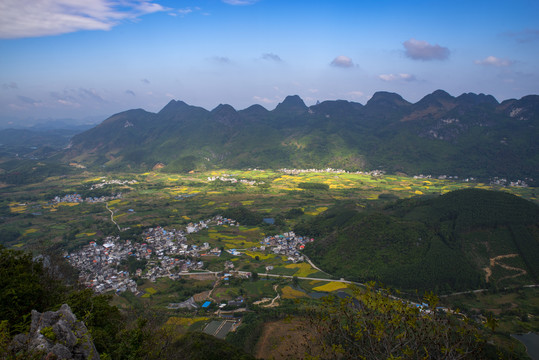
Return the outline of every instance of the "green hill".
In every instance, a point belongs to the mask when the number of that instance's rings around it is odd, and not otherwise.
[[[298,224],[296,231],[321,238],[305,249],[308,256],[324,270],[335,275],[362,282],[374,280],[403,289],[434,289],[443,292],[480,288],[493,285],[504,286],[538,282],[539,259],[534,255],[539,253],[539,206],[507,193],[473,189],[455,191],[435,198],[426,197],[401,200],[381,210],[367,210],[359,211],[350,206],[338,207],[329,210],[309,223]]]
[[[464,94],[456,98],[439,89],[413,105],[394,93],[378,92],[365,105],[346,101],[326,101],[308,108],[298,96],[289,96],[273,110],[269,111],[258,105],[237,111],[229,105],[220,105],[211,111],[173,100],[158,113],[150,113],[140,109],[114,115],[96,127],[74,137],[64,155],[64,160],[111,169],[149,169],[158,163],[165,164],[165,171],[184,171],[217,168],[280,168],[284,167],[307,168],[343,168],[349,170],[381,169],[391,172],[401,171],[411,174],[423,173],[483,177],[499,176],[511,179],[537,178],[539,166],[539,146],[537,142],[539,115],[539,96],[531,95],[518,100],[509,100],[499,103],[490,95]]]

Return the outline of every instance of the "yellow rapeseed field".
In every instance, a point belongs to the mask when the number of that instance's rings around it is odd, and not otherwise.
[[[273,254],[266,254],[261,252],[245,251],[245,254],[251,257],[251,258],[255,258],[258,255],[260,260],[264,260],[275,257],[275,255]]]
[[[334,282],[332,281],[320,286],[314,287],[313,290],[316,291],[326,292],[330,292],[346,288],[348,287],[348,285],[344,283],[338,282]]]
[[[307,297],[308,295],[301,291],[294,289],[290,286],[286,286],[281,289],[282,293],[282,298],[287,299],[294,299],[303,297]]]
[[[311,274],[312,274],[318,271],[314,269],[307,263],[299,263],[295,264],[289,264],[284,267],[293,269],[297,268],[298,269],[294,275],[300,277],[306,277]]]

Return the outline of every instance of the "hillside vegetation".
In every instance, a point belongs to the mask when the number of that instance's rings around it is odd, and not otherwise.
[[[539,260],[533,255],[539,253],[539,241],[537,237],[539,225],[539,207],[535,204],[506,193],[474,189],[467,189],[451,192],[442,196],[401,200],[381,210],[358,211],[351,207],[335,207],[309,222],[298,224],[295,231],[322,238],[304,251],[323,269],[333,274],[358,281],[376,280],[403,289],[433,290],[444,292],[481,288],[487,286],[503,286],[509,279],[513,282],[536,282]],[[499,264],[492,261],[497,257],[504,257],[511,262],[504,266],[504,261],[500,258]]]
[[[112,116],[94,128],[73,137],[70,148],[63,153],[63,160],[113,170],[124,169],[151,169],[158,163],[171,173],[222,168],[341,168],[349,170],[381,169],[391,172],[420,173],[483,177],[498,176],[513,179],[538,178],[539,154],[537,139],[539,96],[528,96],[518,100],[509,100],[499,103],[491,96],[470,94],[454,97],[439,89],[413,105],[394,93],[378,92],[365,105],[346,101],[326,101],[308,108],[298,96],[289,96],[271,112],[256,104],[239,112],[229,105],[220,105],[211,111],[173,100],[158,113],[151,113],[140,109],[126,111]]]

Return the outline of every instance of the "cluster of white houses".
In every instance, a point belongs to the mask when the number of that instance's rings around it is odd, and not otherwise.
[[[92,185],[90,189],[93,190],[104,187],[104,186],[109,185],[132,185],[137,183],[137,181],[135,180],[114,180],[116,179],[110,180],[104,180],[103,178],[102,182],[98,183]]]
[[[133,292],[137,292],[136,284],[128,272],[123,270],[121,264],[131,260],[142,261],[146,260],[146,264],[144,274],[140,268],[136,272],[137,276],[155,281],[159,277],[177,278],[179,273],[203,269],[204,263],[198,260],[201,256],[208,255],[220,256],[221,249],[211,249],[208,242],[201,246],[187,244],[186,234],[199,231],[211,225],[236,224],[235,221],[218,216],[211,219],[189,224],[186,230],[166,230],[160,227],[150,228],[143,233],[143,242],[138,242],[127,240],[122,240],[118,237],[107,237],[101,245],[93,241],[74,254],[64,254],[71,264],[80,270],[80,281],[100,293],[112,290],[122,292],[129,289]]]
[[[300,251],[304,249],[306,244],[315,240],[313,238],[298,236],[292,231],[279,235],[269,236],[260,241],[261,245],[260,250],[264,251],[268,246],[274,254],[278,254],[286,256],[289,261],[295,263],[304,261],[304,257]]]
[[[233,177],[229,177],[232,175],[224,174],[222,175],[224,176],[215,176],[209,177],[207,178],[208,182],[212,182],[218,180],[225,182],[237,183],[241,183],[253,186],[253,185],[260,184],[258,183],[262,184],[265,182],[261,182],[257,183],[256,181],[252,180],[242,179],[238,179]]]
[[[239,226],[236,221],[218,216],[207,220],[188,224],[185,230],[166,230],[160,226],[145,230],[142,235],[142,241],[122,240],[118,237],[107,236],[102,244],[92,241],[77,252],[65,255],[69,262],[80,271],[80,282],[100,293],[111,291],[122,292],[128,290],[134,293],[139,292],[133,275],[153,281],[160,277],[179,278],[181,273],[204,269],[204,262],[200,259],[205,256],[220,256],[222,251],[218,248],[212,248],[208,242],[200,246],[188,243],[186,235],[217,225]],[[287,257],[288,261],[295,263],[304,261],[304,257],[301,253],[307,243],[315,241],[311,238],[299,236],[292,231],[279,235],[269,236],[260,241],[261,246],[251,250],[269,251],[275,254],[279,254]],[[131,274],[124,268],[133,262],[137,268],[135,274]],[[234,270],[232,262],[225,262],[224,271]]]
[[[351,174],[356,174],[367,175],[377,177],[384,175],[385,171],[381,170],[363,171],[349,171],[341,169],[325,168],[327,169],[291,169],[283,168],[278,170],[289,175],[297,175],[303,173],[320,173]]]
[[[86,202],[91,203],[104,202],[122,198],[122,193],[120,193],[108,196],[82,198],[81,194],[75,193],[71,194],[67,194],[62,196],[55,196],[51,201],[52,204],[65,203],[81,203]]]

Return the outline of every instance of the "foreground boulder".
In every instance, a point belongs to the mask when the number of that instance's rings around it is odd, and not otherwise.
[[[20,334],[15,337],[11,344],[10,349],[13,353],[42,354],[42,359],[68,359],[83,360],[87,359],[96,360],[100,359],[99,355],[92,340],[88,330],[82,321],[77,321],[76,317],[68,305],[64,303],[59,310],[55,312],[51,311],[40,313],[34,310],[32,312],[30,332],[27,334]]]

